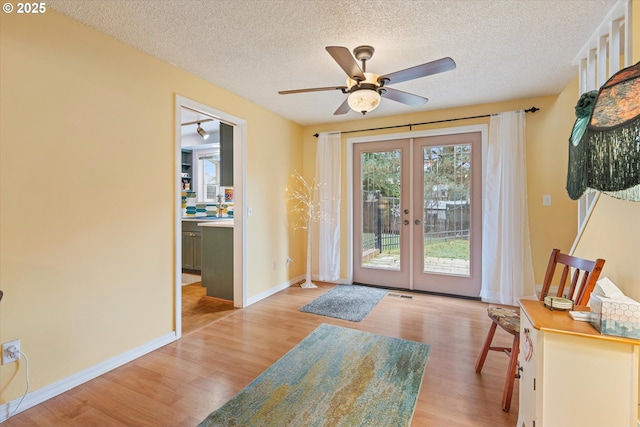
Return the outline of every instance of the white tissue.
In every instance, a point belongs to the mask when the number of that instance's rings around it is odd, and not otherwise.
[[[623,302],[635,302],[634,300],[624,295],[624,293],[612,282],[605,276],[597,281],[592,294],[605,298],[612,301]]]

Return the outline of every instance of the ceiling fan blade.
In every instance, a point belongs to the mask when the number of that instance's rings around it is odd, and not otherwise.
[[[347,113],[350,111],[350,107],[348,103],[348,98],[345,99],[345,100],[338,108],[334,113],[334,115],[342,115]]]
[[[381,95],[383,97],[389,99],[412,106],[417,107],[425,104],[429,99],[420,96],[387,87],[384,87],[383,92]]]
[[[333,58],[349,77],[355,80],[363,81],[366,79],[363,72],[347,47],[335,46],[327,46],[326,50]]]
[[[344,90],[349,89],[345,86],[333,86],[331,87],[325,87],[311,88],[292,90],[279,91],[278,93],[281,94],[292,94],[296,93],[313,92],[321,91],[340,90]]]
[[[402,70],[382,76],[378,80],[384,79],[389,81],[386,84],[393,84],[405,81],[423,77],[455,69],[456,65],[455,61],[450,57],[447,57],[437,60],[416,66]]]

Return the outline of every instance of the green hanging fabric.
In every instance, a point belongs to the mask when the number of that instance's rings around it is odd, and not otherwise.
[[[574,124],[571,136],[569,140],[569,157],[567,181],[566,189],[572,199],[578,199],[587,190],[587,153],[586,144],[580,144],[583,136],[586,130],[597,95],[598,91],[590,91],[581,96],[575,108],[575,113],[577,118]]]
[[[640,201],[640,62],[633,66],[623,69],[610,78],[599,90],[593,103],[593,91],[583,95],[576,108],[577,119],[573,128],[569,146],[569,160],[567,182],[567,190],[571,199],[579,199],[588,188],[604,192],[609,195],[627,200]],[[590,114],[588,122],[584,121],[585,114]]]

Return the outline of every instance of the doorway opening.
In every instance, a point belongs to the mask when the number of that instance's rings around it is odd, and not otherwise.
[[[176,187],[174,203],[175,220],[174,224],[175,248],[175,331],[178,338],[184,333],[185,327],[190,330],[211,322],[226,312],[246,306],[246,269],[244,251],[245,244],[244,197],[244,151],[246,144],[246,122],[241,119],[192,100],[176,95],[175,113],[175,149],[176,167],[175,177]],[[223,229],[229,241],[225,246],[224,256],[230,260],[226,277],[229,289],[224,302],[211,297],[206,297],[207,291],[202,285],[202,273],[208,262],[207,250],[203,251],[202,228],[197,225],[218,219],[232,225]],[[225,151],[226,169],[220,159],[221,151]],[[211,269],[207,269],[204,275],[211,274]],[[228,142],[221,144],[221,139]]]

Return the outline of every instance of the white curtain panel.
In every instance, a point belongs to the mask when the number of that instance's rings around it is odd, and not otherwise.
[[[502,113],[491,116],[490,123],[485,193],[482,256],[482,284],[481,297],[483,301],[508,305],[517,305],[519,298],[534,295],[534,282],[528,219],[526,173],[525,128],[525,112],[519,111]]]
[[[321,184],[317,194],[321,216],[318,226],[318,246],[319,280],[333,282],[337,281],[340,276],[340,211],[341,189],[341,133],[320,133],[318,139],[316,163],[316,182]]]

